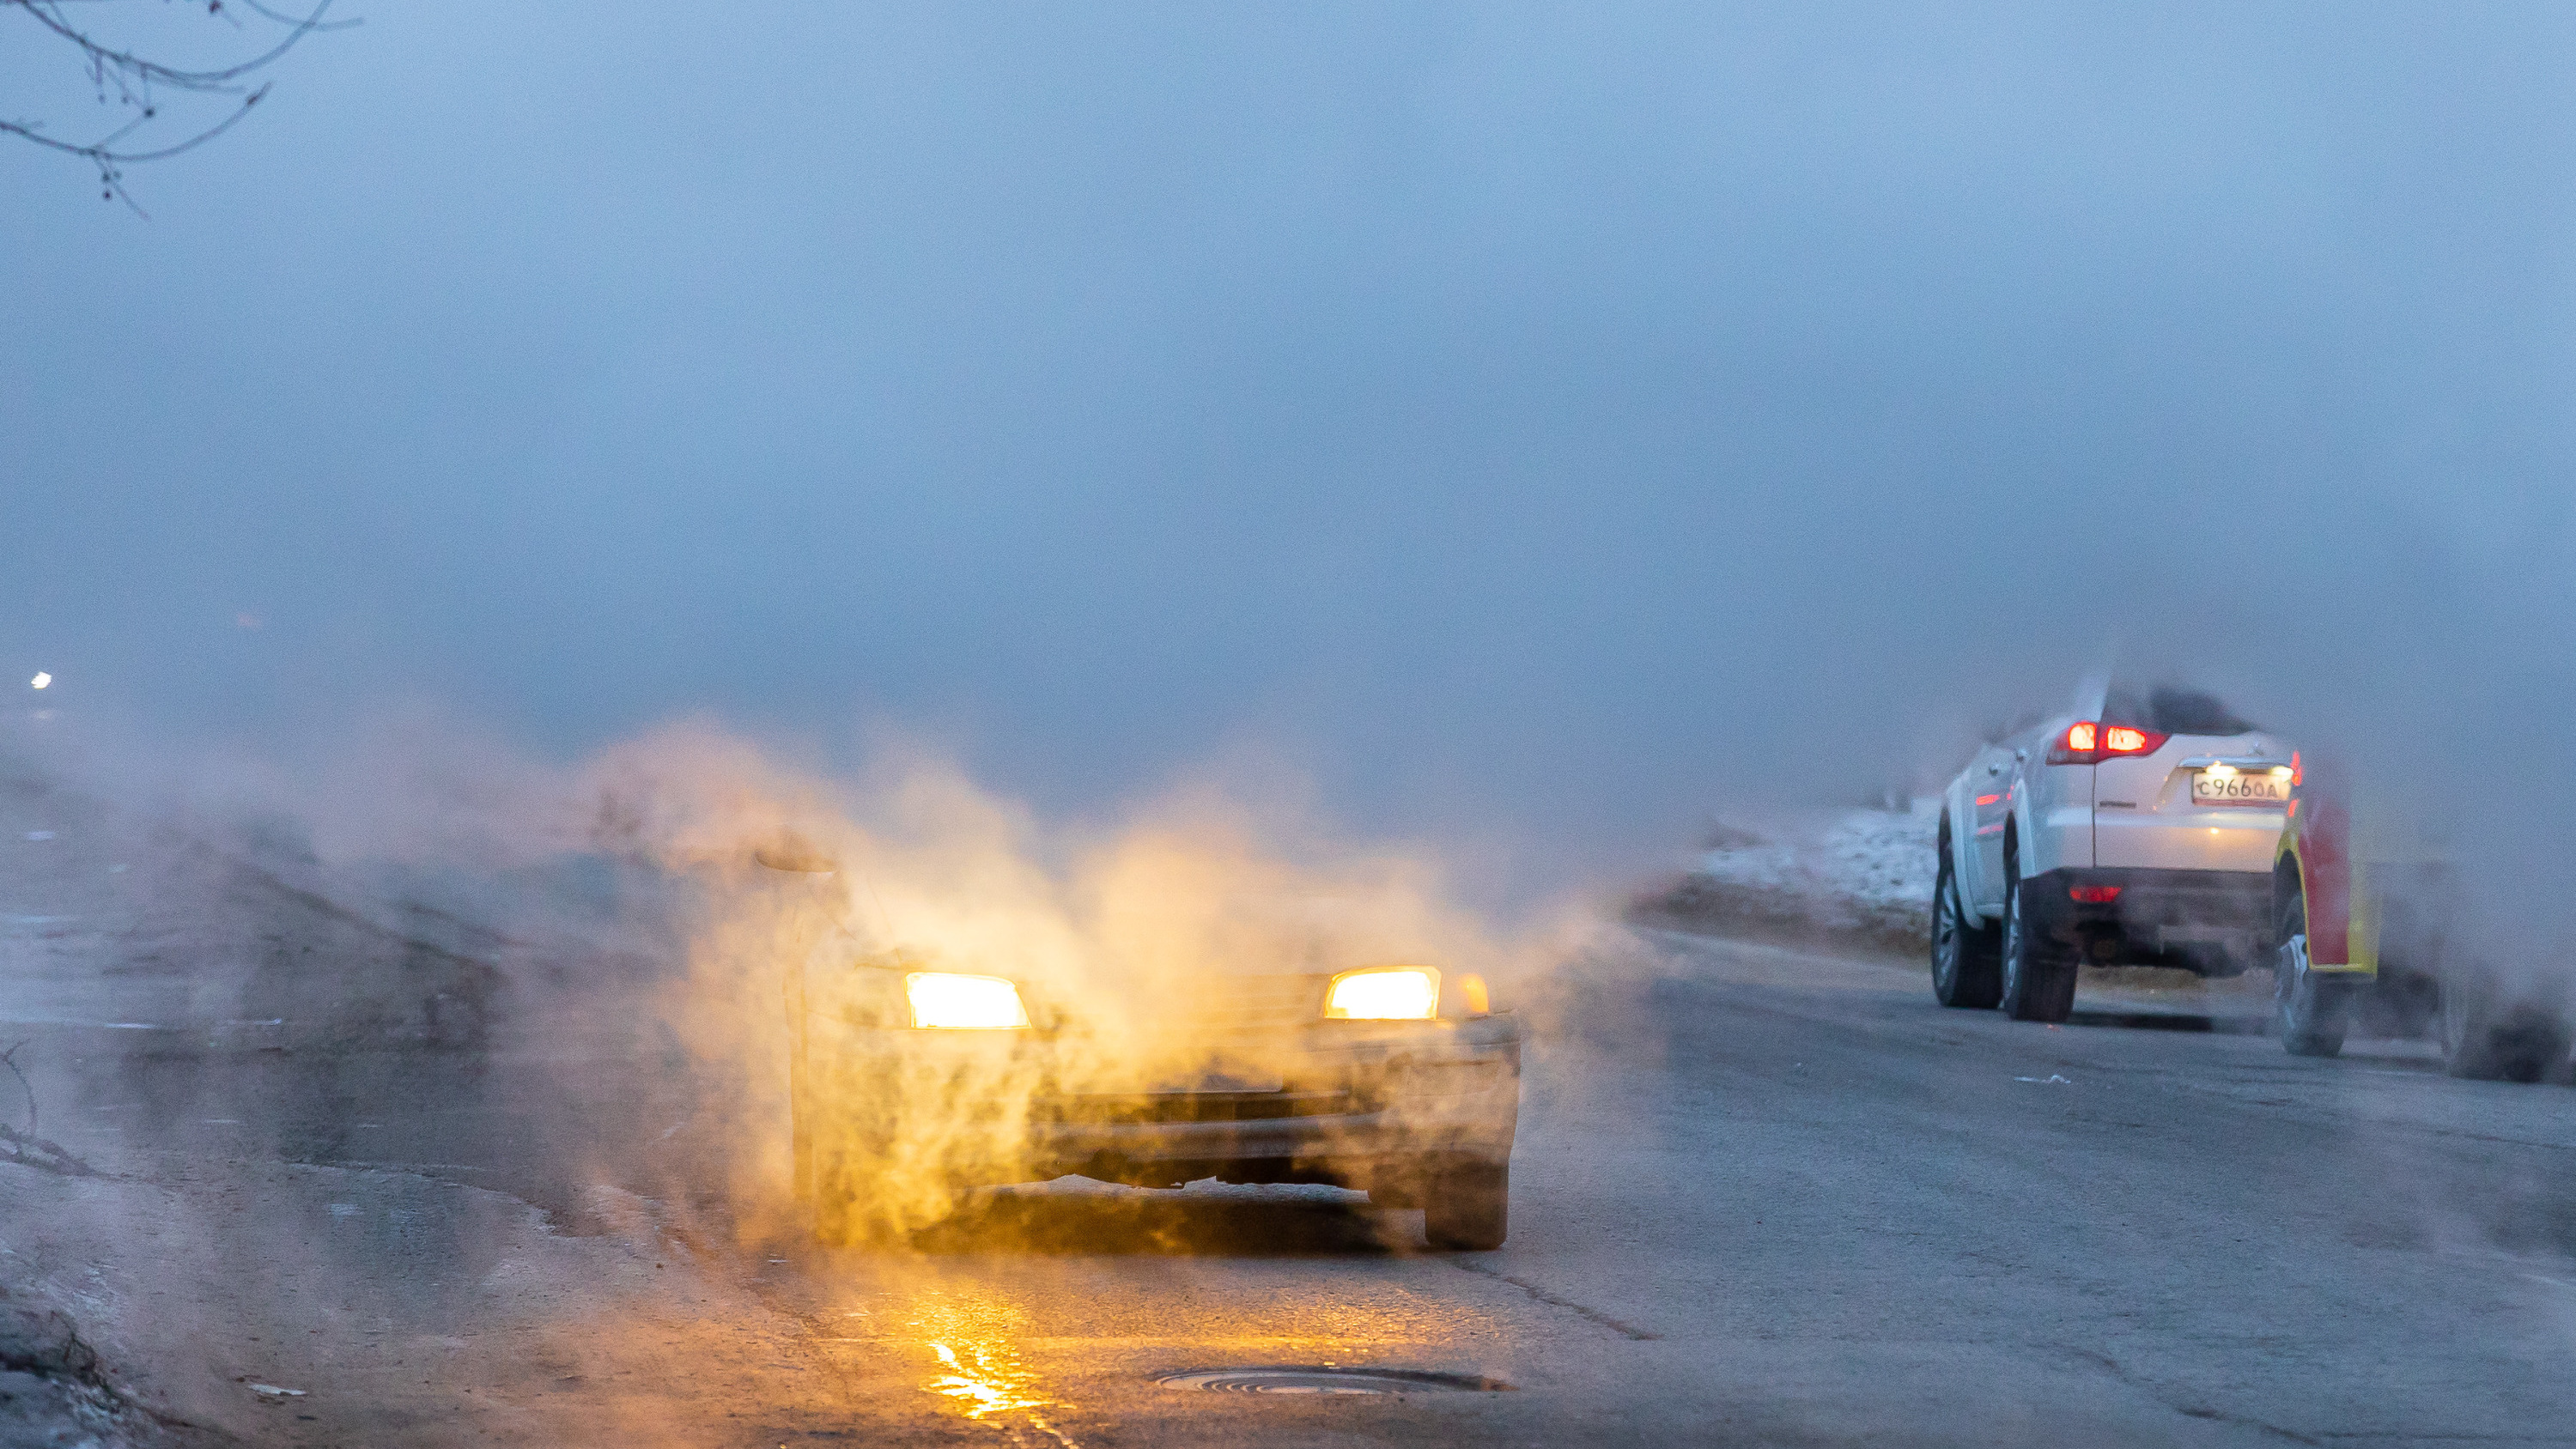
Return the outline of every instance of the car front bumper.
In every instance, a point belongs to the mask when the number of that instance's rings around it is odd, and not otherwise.
[[[831,1118],[871,1117],[879,1140],[916,1144],[904,1156],[934,1155],[953,1181],[1038,1181],[1070,1173],[1107,1181],[1163,1186],[1209,1177],[1241,1182],[1331,1182],[1360,1187],[1441,1160],[1506,1161],[1517,1127],[1521,1033],[1515,1017],[1499,1013],[1461,1020],[1313,1022],[1299,1027],[1227,1034],[1206,1042],[1209,1060],[1262,1080],[1193,1088],[1111,1090],[1098,1044],[1017,1034],[852,1028],[817,1020],[804,1043],[799,1107]]]

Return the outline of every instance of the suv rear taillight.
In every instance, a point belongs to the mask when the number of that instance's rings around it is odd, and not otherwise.
[[[2109,725],[2104,728],[2102,753],[2104,758],[2144,755],[2152,753],[2161,747],[2170,737],[2168,733],[2148,731],[2125,725]]]
[[[2106,759],[2152,754],[2170,738],[2169,733],[2149,731],[2126,725],[2106,725],[2093,721],[2078,721],[2068,727],[2050,750],[2046,758],[2051,765],[2094,764]]]
[[[2070,725],[2053,745],[2045,760],[2050,765],[2095,764],[2100,757],[2099,742],[2100,726],[2094,721],[2080,721]]]

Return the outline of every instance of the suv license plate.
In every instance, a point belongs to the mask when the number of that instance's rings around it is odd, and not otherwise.
[[[2194,774],[2191,788],[2193,804],[2197,806],[2280,806],[2288,801],[2291,781],[2265,771],[2248,773],[2200,771]]]

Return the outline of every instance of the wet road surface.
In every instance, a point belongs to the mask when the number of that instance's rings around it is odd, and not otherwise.
[[[0,1163],[8,1287],[66,1303],[136,1394],[215,1436],[274,1443],[1449,1443],[2078,1444],[2567,1442],[2576,1436],[2576,1099],[2564,1089],[2450,1081],[2419,1045],[2363,1042],[2338,1062],[2297,1061],[2251,1032],[2166,1030],[2165,1009],[2097,994],[2065,1029],[1940,1010],[1910,966],[1659,934],[1576,964],[1526,993],[1534,1036],[1508,1246],[1491,1254],[1428,1252],[1418,1219],[1330,1189],[1044,1190],[998,1194],[902,1253],[819,1250],[747,1224],[724,1190],[756,1124],[589,970],[529,946],[430,942],[179,842],[152,843],[43,792],[20,794],[0,845],[52,852],[11,875],[7,1016],[44,1101],[43,1132],[95,1172]],[[1266,1366],[1393,1368],[1510,1385],[1388,1394],[1247,1393],[1164,1386],[1179,1371]],[[2220,1025],[2251,998],[2217,992]]]

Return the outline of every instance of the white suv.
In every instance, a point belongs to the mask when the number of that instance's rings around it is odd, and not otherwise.
[[[2095,677],[2080,686],[2069,711],[1987,743],[1947,790],[1940,828],[1932,948],[1935,995],[1945,1006],[2002,1006],[2018,1020],[2064,1021],[2071,1009],[2079,964],[2179,965],[2208,976],[2233,976],[2262,958],[2271,921],[2273,866],[2293,776],[2290,750],[2206,693],[2184,687]]]

